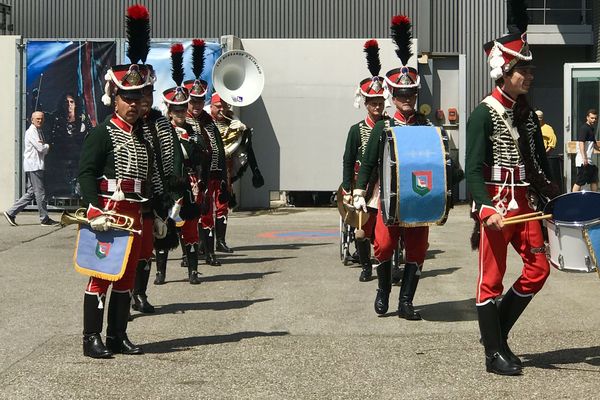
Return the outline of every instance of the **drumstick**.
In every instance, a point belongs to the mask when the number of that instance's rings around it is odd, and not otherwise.
[[[362,216],[363,212],[359,210],[358,213],[358,226],[355,232],[355,238],[358,239],[364,239],[365,237],[365,233],[363,229],[362,231]]]
[[[510,217],[504,219],[503,221],[505,222],[507,221],[521,219],[530,217],[543,215],[543,212],[539,211],[540,212],[536,212],[525,214],[517,215]]]
[[[526,218],[518,219],[516,218],[503,221],[504,225],[508,225],[527,222],[531,221],[542,220],[552,218],[552,214],[544,214],[546,215],[542,215]]]

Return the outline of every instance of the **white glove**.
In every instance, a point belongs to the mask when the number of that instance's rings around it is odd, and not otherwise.
[[[154,220],[153,229],[153,233],[155,238],[158,239],[162,239],[166,237],[168,228],[166,223],[161,217],[157,216],[155,216]]]
[[[98,208],[93,206],[90,204],[87,210],[86,216],[89,221],[91,228],[96,231],[105,231],[109,230],[112,219],[111,215],[104,214],[104,211]]]
[[[179,214],[182,206],[183,200],[183,198],[181,198],[176,201],[174,205],[171,209],[168,217],[175,221],[179,220]]]
[[[107,231],[112,228],[111,227],[112,217],[108,215],[101,215],[89,221],[90,223],[91,228],[96,231]]]
[[[367,212],[365,196],[367,191],[359,189],[354,189],[353,192],[353,205],[356,210],[362,210],[363,212]]]
[[[354,209],[354,207],[352,203],[353,199],[352,198],[352,193],[350,192],[345,191],[347,190],[342,189],[342,195],[343,193],[342,201],[344,205],[350,208]]]
[[[241,122],[242,121],[236,120],[232,120],[229,126],[230,129],[233,130],[246,130],[246,125]]]

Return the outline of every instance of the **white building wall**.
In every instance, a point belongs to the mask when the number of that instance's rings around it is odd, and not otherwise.
[[[20,36],[0,36],[0,53],[3,57],[0,67],[0,86],[3,90],[4,95],[0,97],[0,210],[4,210],[12,205],[18,194],[20,176],[19,172],[20,164],[20,146],[18,138],[19,114],[18,99],[20,95],[19,82],[19,69],[20,64],[17,46],[20,42]]]
[[[277,40],[243,39],[243,48],[255,56],[263,68],[265,75],[265,87],[261,98],[255,103],[238,111],[243,122],[254,128],[253,144],[259,165],[266,182],[263,188],[256,190],[251,185],[251,173],[246,175],[241,184],[241,198],[237,200],[243,208],[268,207],[269,191],[335,191],[341,183],[342,171],[342,158],[349,127],[366,116],[364,106],[357,110],[353,106],[355,92],[360,80],[369,76],[362,45],[367,39],[283,39]],[[400,65],[390,39],[379,39],[382,74]],[[416,67],[416,57],[410,63]]]

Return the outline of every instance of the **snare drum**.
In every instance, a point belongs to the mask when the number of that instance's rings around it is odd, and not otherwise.
[[[382,217],[386,225],[396,225],[408,227],[427,226],[444,222],[447,211],[447,182],[446,153],[440,128],[431,126],[401,126],[388,129],[382,151],[380,167],[380,197]]]
[[[568,272],[592,272],[598,269],[600,253],[600,193],[583,191],[564,194],[553,199],[544,208],[544,214],[552,214],[552,219],[546,220],[545,224],[548,229],[549,255],[549,261],[557,269]]]

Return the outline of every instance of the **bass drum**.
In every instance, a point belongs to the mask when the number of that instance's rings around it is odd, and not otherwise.
[[[562,271],[571,272],[592,272],[598,269],[600,258],[600,193],[583,191],[564,194],[553,199],[544,207],[544,214],[552,214],[552,218],[545,221],[548,232],[549,260],[552,266]]]
[[[404,126],[388,128],[382,149],[380,168],[380,203],[383,220],[386,225],[396,225],[407,227],[428,226],[445,222],[448,209],[447,205],[448,195],[446,153],[440,128],[429,126]]]

